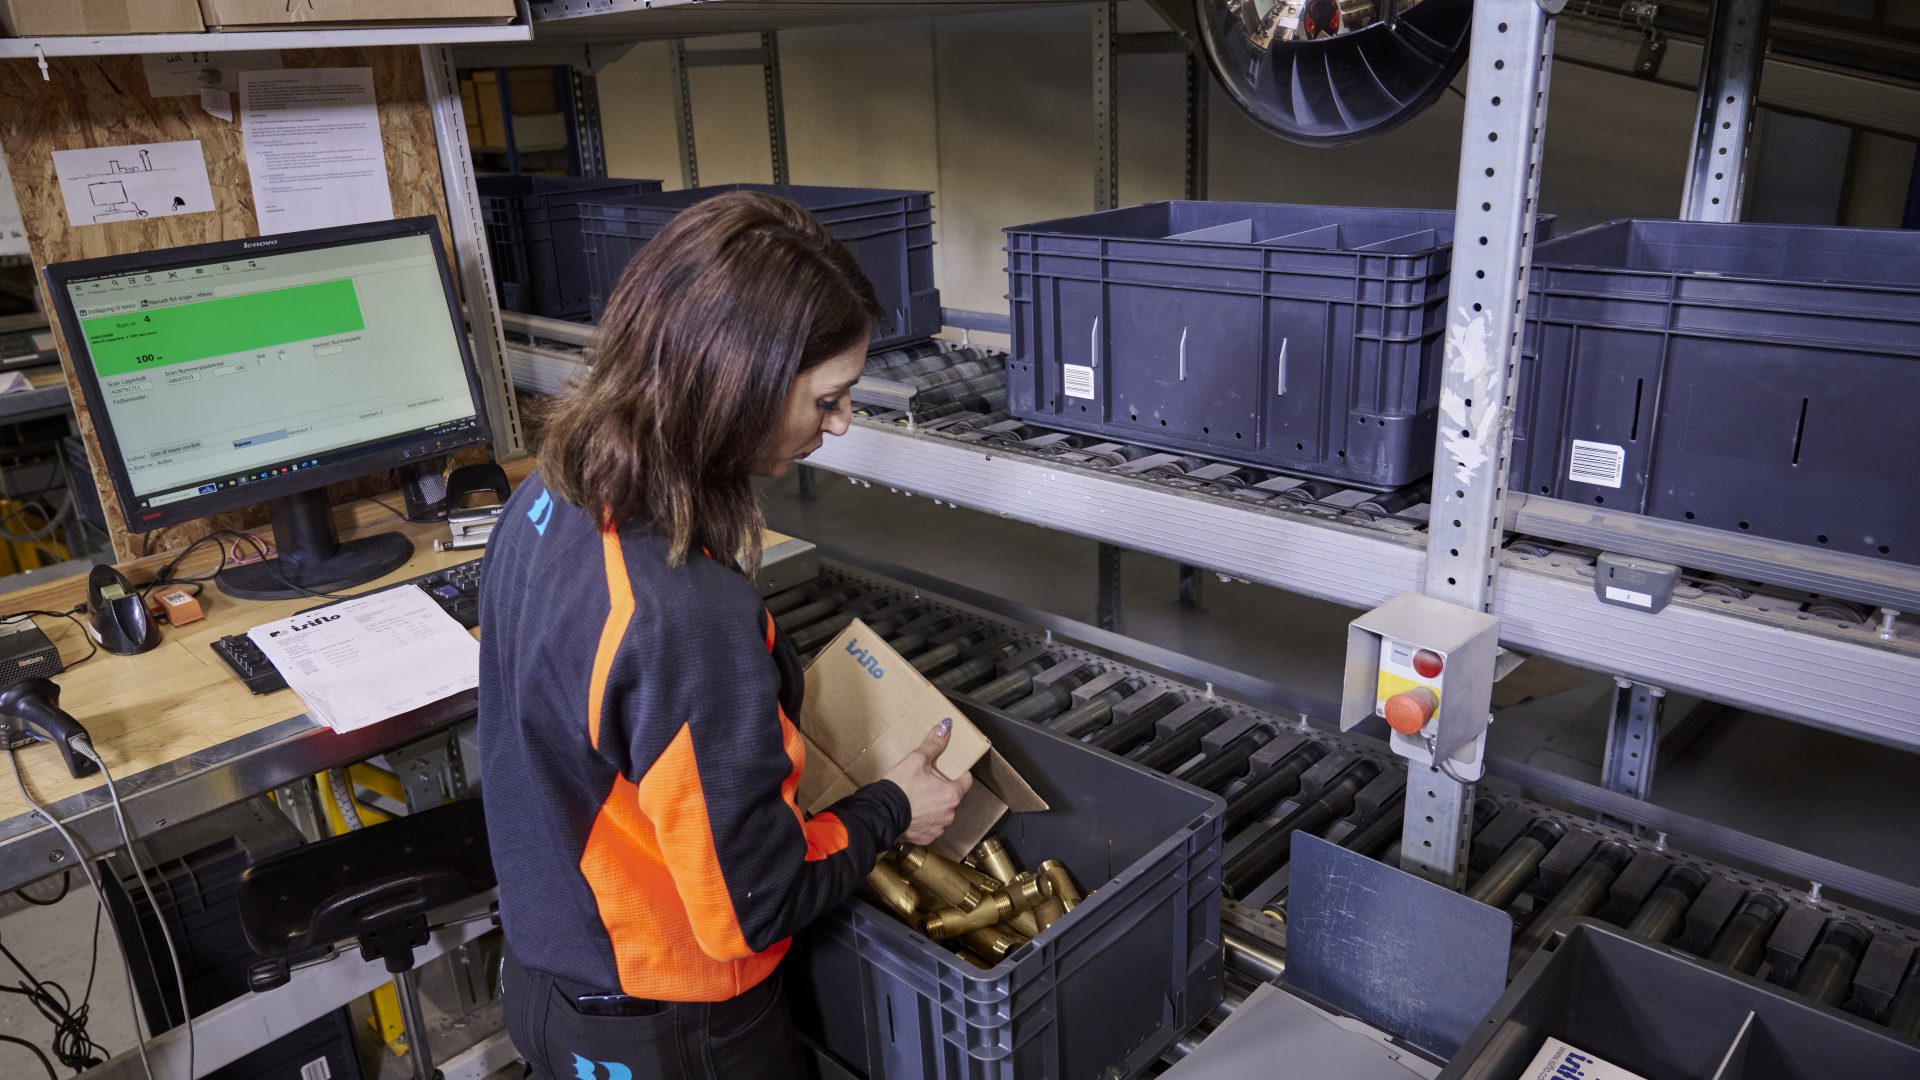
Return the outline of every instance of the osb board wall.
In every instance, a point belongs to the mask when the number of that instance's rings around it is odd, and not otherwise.
[[[259,235],[238,115],[232,124],[204,112],[197,96],[152,98],[139,56],[49,58],[47,80],[33,60],[0,61],[0,136],[24,219],[37,282],[44,291],[43,267],[53,263]],[[214,199],[215,211],[75,227],[68,223],[51,154],[58,150],[192,139],[201,142]],[[363,67],[372,68],[395,217],[431,214],[440,219],[443,243],[449,240],[445,197],[420,55],[415,47],[289,50],[281,54],[284,67]],[[74,376],[74,357],[55,319],[54,329],[74,408],[119,558],[178,547],[215,529],[244,527],[261,521],[260,510],[231,512],[146,535],[129,534],[104,470],[93,424]],[[393,487],[390,475],[335,487],[335,502]]]

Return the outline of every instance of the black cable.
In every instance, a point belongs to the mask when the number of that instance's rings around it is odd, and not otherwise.
[[[252,544],[260,557],[259,564],[266,567],[280,582],[289,588],[309,596],[332,600],[352,599],[352,596],[326,593],[307,588],[290,580],[280,571],[272,557],[268,555],[265,546],[259,537],[251,534],[229,530],[219,530],[211,535],[232,536],[237,542],[242,541]]]
[[[0,1042],[16,1044],[24,1047],[35,1055],[45,1069],[51,1080],[59,1080],[53,1065],[39,1047],[27,1040],[10,1035],[0,1033]]]
[[[71,869],[62,871],[60,889],[58,893],[49,899],[38,899],[26,892],[26,887],[22,886],[14,890],[15,894],[28,903],[35,906],[55,906],[69,894],[71,885]]]
[[[70,995],[63,985],[52,980],[40,981],[4,944],[0,944],[0,952],[28,981],[14,986],[0,985],[0,991],[25,996],[39,1013],[54,1026],[53,1049],[55,1058],[62,1064],[78,1072],[94,1067],[105,1060],[104,1049],[91,1039],[87,1031],[89,1004],[84,1001],[76,1008],[72,1003]],[[97,951],[97,926],[95,936]]]
[[[89,646],[88,654],[73,662],[63,664],[63,670],[70,670],[98,654],[99,647],[86,623],[77,616],[86,610],[86,604],[80,604],[70,610],[64,611],[33,609],[18,611],[0,616],[0,623],[7,623],[30,617],[64,618],[73,623]]]
[[[371,502],[397,517],[404,522],[413,523],[412,519],[403,512],[393,507],[384,501],[368,495],[364,501]]]

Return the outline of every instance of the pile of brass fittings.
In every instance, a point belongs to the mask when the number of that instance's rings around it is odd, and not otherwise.
[[[866,879],[865,893],[874,901],[936,942],[949,943],[957,954],[984,969],[993,967],[1061,918],[1084,898],[1065,866],[1056,860],[1043,861],[1035,871],[1020,872],[1002,843],[994,837],[984,840],[959,864],[923,847],[903,845],[881,859]]]

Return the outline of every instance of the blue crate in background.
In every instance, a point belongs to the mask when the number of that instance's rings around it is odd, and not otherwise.
[[[1451,212],[1175,200],[1006,229],[1013,342],[1008,369],[1010,411],[1038,423],[1384,490],[1415,482],[1431,471],[1454,219]],[[1552,219],[1543,215],[1535,229],[1548,236]]]
[[[1532,270],[1510,475],[1512,489],[1905,564],[1920,564],[1920,416],[1912,404],[1920,398],[1920,232],[1762,224],[1623,220],[1592,227],[1539,246]]]
[[[579,222],[579,202],[588,198],[612,198],[660,191],[661,181],[647,180],[514,175],[481,177],[477,184],[496,286],[502,309],[556,318],[582,318],[589,312],[588,273]]]
[[[735,183],[626,198],[592,200],[582,205],[582,230],[587,238],[592,317],[597,321],[622,271],[635,253],[682,210],[715,195],[739,190],[758,191],[788,199],[809,210],[851,253],[873,285],[884,314],[874,330],[869,349],[878,350],[932,337],[941,327],[939,295],[934,283],[931,193],[917,191]]]

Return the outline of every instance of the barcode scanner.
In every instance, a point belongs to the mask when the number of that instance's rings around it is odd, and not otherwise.
[[[72,776],[77,779],[99,772],[100,767],[96,761],[88,732],[77,720],[58,706],[60,687],[45,677],[29,678],[0,689],[0,718],[10,733],[23,732],[32,734],[57,746]]]

